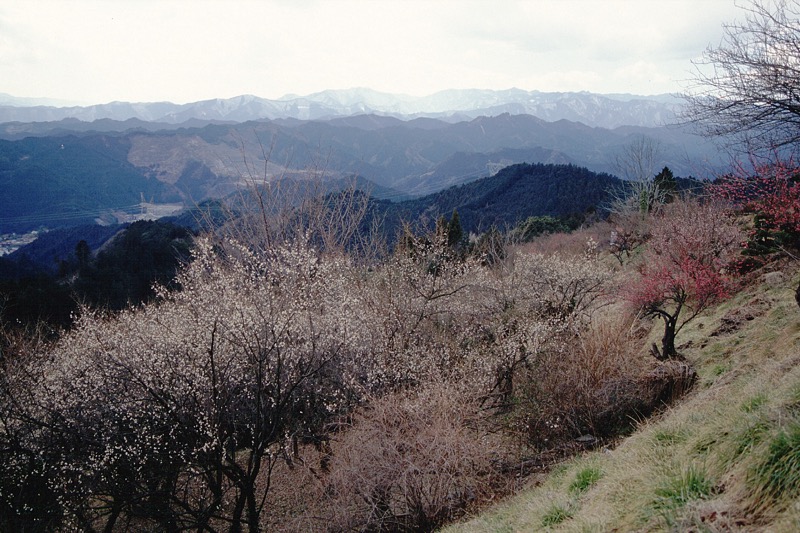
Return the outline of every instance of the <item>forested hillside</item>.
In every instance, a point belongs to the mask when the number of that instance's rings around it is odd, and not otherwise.
[[[599,221],[577,233],[546,236],[520,247],[498,240],[491,247],[470,250],[448,225],[421,234],[407,233],[392,251],[350,246],[362,216],[374,205],[367,196],[354,190],[348,195],[323,193],[299,204],[240,214],[196,242],[192,262],[179,270],[173,286],[164,275],[152,301],[111,314],[86,309],[74,327],[47,343],[16,335],[5,337],[2,396],[0,521],[5,529],[146,530],[150,529],[431,530],[465,517],[517,489],[520,478],[571,455],[594,447],[613,447],[641,421],[673,405],[709,374],[699,373],[691,359],[697,330],[715,336],[705,316],[747,283],[740,266],[742,226],[750,213],[691,194],[656,195],[647,212],[636,195],[609,221]],[[107,259],[121,259],[108,273],[141,260],[138,245],[156,237],[163,250],[180,250],[182,235],[159,223],[136,223],[91,259],[82,245],[76,249],[77,280],[99,286]],[[486,190],[472,184],[476,199],[489,190],[500,196],[530,178],[537,165],[521,165],[500,173]],[[597,178],[575,167],[540,167],[545,183],[569,171]],[[565,506],[538,524],[559,524],[579,508]],[[641,238],[622,256],[613,235]],[[676,351],[650,345],[671,329]],[[597,470],[575,492],[577,499],[606,470]],[[676,515],[653,513],[654,525]],[[760,257],[767,265],[775,252]]]
[[[606,208],[616,189],[623,188],[623,181],[608,174],[598,174],[583,168],[571,165],[529,164],[519,164],[504,168],[494,176],[488,177],[463,185],[449,188],[438,193],[387,207],[387,212],[406,221],[415,221],[424,216],[434,221],[442,216],[450,216],[453,210],[457,210],[464,230],[478,234],[485,232],[492,226],[502,229],[511,228],[530,216],[583,217],[590,212],[602,211]]]
[[[0,232],[20,232],[39,227],[56,227],[94,223],[96,219],[113,211],[136,212],[142,197],[160,202],[168,202],[180,199],[174,192],[157,180],[148,178],[127,160],[130,144],[123,136],[94,136],[83,137],[31,138],[13,142],[0,140]]]
[[[96,310],[116,311],[152,300],[155,296],[154,285],[158,284],[175,289],[173,279],[181,267],[190,261],[194,235],[184,227],[161,221],[140,221],[129,225],[106,227],[94,225],[49,232],[9,257],[0,257],[0,330],[7,332],[39,329],[52,333],[71,326],[82,305]]]
[[[57,229],[44,233],[32,243],[5,257],[0,257],[0,293],[6,302],[4,313],[6,325],[16,322],[31,325],[39,319],[61,326],[69,324],[68,316],[76,310],[76,302],[118,310],[129,304],[137,305],[149,299],[153,282],[168,284],[178,264],[189,260],[190,234],[219,230],[253,209],[264,209],[271,216],[318,201],[334,206],[343,201],[363,204],[357,227],[347,243],[351,252],[367,241],[378,240],[389,250],[395,249],[406,227],[420,233],[433,232],[442,219],[450,220],[457,213],[461,245],[467,250],[492,231],[508,234],[508,238],[528,240],[539,234],[576,229],[583,224],[606,219],[612,199],[630,193],[625,183],[610,175],[598,174],[574,165],[520,164],[508,167],[491,176],[420,198],[398,202],[373,198],[361,189],[374,191],[371,183],[355,178],[321,182],[286,178],[265,188],[254,187],[233,194],[222,200],[205,202],[177,217],[165,218],[158,222],[141,221],[133,224],[105,226],[88,225]],[[691,180],[678,179],[675,186],[682,191],[703,185]],[[84,259],[79,259],[77,251],[79,245],[83,246]]]

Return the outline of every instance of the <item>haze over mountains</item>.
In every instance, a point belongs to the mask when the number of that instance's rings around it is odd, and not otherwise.
[[[122,121],[133,119],[170,124],[179,124],[192,119],[240,122],[252,120],[290,118],[304,120],[313,120],[361,114],[376,114],[406,119],[419,117],[444,118],[451,122],[505,113],[534,115],[546,121],[569,120],[595,127],[614,128],[622,125],[656,127],[671,123],[680,100],[673,96],[602,95],[585,92],[571,93],[550,93],[512,89],[502,91],[484,90],[449,90],[422,97],[383,93],[363,88],[343,90],[329,90],[305,96],[288,95],[275,101],[250,95],[180,104],[165,102],[138,103],[118,102],[82,107],[57,107],[32,103],[32,99],[16,99],[7,95],[0,95],[0,122],[34,122],[55,121],[72,118],[84,121],[107,119]]]
[[[520,163],[571,164],[598,173],[615,173],[614,159],[637,139],[648,137],[658,145],[653,172],[668,165],[677,176],[707,178],[720,165],[716,149],[680,128],[664,126],[673,118],[678,101],[670,96],[648,97],[598,95],[589,93],[544,93],[513,89],[505,91],[461,90],[446,91],[422,98],[384,94],[363,88],[270,100],[249,96],[184,104],[118,102],[90,107],[57,107],[25,104],[25,99],[0,107],[0,233],[97,221],[122,221],[139,214],[181,204],[188,207],[210,198],[222,198],[249,182],[313,176],[336,180],[358,177],[359,183],[377,198],[399,201],[431,194],[453,186],[494,175],[506,166]]]

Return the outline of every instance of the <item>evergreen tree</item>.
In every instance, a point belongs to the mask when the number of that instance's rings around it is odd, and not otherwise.
[[[670,203],[674,200],[677,189],[677,182],[674,177],[673,172],[666,166],[655,176],[654,180],[655,188],[659,196],[662,203]]]
[[[459,245],[463,238],[463,230],[460,222],[460,218],[457,209],[454,208],[451,218],[447,226],[448,245],[452,247]]]
[[[75,250],[75,255],[77,259],[78,263],[78,267],[80,271],[84,271],[88,265],[91,257],[91,251],[89,246],[86,240],[80,240],[77,244]]]

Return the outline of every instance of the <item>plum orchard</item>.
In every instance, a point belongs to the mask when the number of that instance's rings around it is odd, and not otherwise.
[[[476,260],[453,259],[446,242],[417,240],[378,266],[363,267],[341,252],[323,253],[311,246],[314,237],[301,233],[267,249],[255,249],[233,240],[199,240],[193,262],[178,276],[181,292],[160,291],[159,301],[112,316],[85,313],[74,330],[49,349],[18,360],[3,372],[0,404],[0,530],[58,529],[104,530],[131,529],[258,531],[270,507],[271,475],[278,461],[290,460],[297,443],[325,443],[336,423],[368,399],[443,382],[486,408],[508,405],[519,373],[530,372],[545,355],[561,352],[585,325],[609,275],[591,255],[573,258],[519,254],[490,269]],[[455,509],[467,504],[467,500],[446,500]],[[437,521],[451,515],[437,511]]]

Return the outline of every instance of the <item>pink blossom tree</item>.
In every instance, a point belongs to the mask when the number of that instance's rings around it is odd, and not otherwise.
[[[661,360],[679,357],[674,341],[684,325],[703,311],[729,294],[730,280],[727,274],[727,267],[732,260],[741,240],[741,234],[739,229],[719,204],[709,203],[702,204],[696,201],[681,201],[667,207],[653,222],[652,235],[638,278],[627,291],[627,298],[633,305],[647,316],[658,317],[664,321],[664,332],[660,348],[654,343],[652,349],[653,356]]]
[[[800,168],[792,159],[770,163],[754,165],[754,172],[741,172],[737,175],[724,177],[717,181],[714,190],[717,195],[735,204],[745,212],[753,215],[753,227],[744,246],[744,253],[750,257],[767,255],[776,252],[797,258],[797,251],[800,247]],[[794,296],[800,307],[800,284]]]

